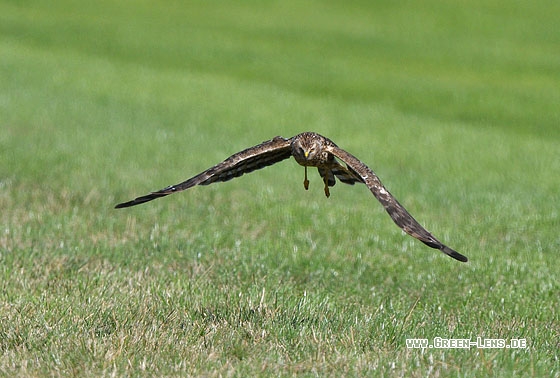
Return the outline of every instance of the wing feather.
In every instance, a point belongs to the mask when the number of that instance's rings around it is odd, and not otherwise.
[[[258,169],[260,169],[291,157],[291,140],[277,136],[272,139],[234,154],[222,162],[210,168],[187,180],[175,185],[172,185],[144,196],[138,197],[133,200],[116,205],[116,208],[123,208],[137,205],[181,191],[185,190],[197,185],[208,185],[215,182],[222,182],[227,181]]]
[[[331,168],[334,175],[342,182],[346,184],[353,185],[358,182],[359,183],[363,183],[363,179],[352,170],[348,168],[346,168],[339,164],[337,164]]]
[[[346,164],[348,168],[359,176],[382,205],[396,224],[409,235],[421,241],[425,244],[433,248],[441,250],[442,252],[459,261],[465,262],[469,260],[464,256],[445,245],[437,239],[414,219],[410,214],[392,195],[385,187],[375,173],[366,165],[354,156],[346,151],[334,145],[330,145],[329,150],[334,156]]]

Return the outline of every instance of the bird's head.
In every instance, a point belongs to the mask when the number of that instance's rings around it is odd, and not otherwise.
[[[305,163],[311,163],[316,160],[320,158],[323,148],[321,141],[311,135],[300,138],[296,138],[292,144],[292,153],[296,160],[301,164],[310,165]]]

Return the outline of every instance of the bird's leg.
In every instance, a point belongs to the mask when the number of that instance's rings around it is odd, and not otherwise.
[[[305,191],[306,190],[308,190],[309,186],[309,181],[307,177],[307,166],[304,166],[305,175],[303,184],[304,184]]]
[[[324,184],[324,191],[327,198],[330,197],[330,193],[328,185],[328,179],[326,174],[323,178]]]

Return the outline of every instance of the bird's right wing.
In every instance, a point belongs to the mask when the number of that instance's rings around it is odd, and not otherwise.
[[[215,182],[220,182],[227,181],[258,169],[260,169],[291,157],[291,140],[278,136],[272,139],[234,154],[222,162],[181,183],[169,186],[165,188],[137,198],[133,200],[116,205],[116,208],[123,208],[137,205],[181,191],[185,190],[197,185],[208,185]]]

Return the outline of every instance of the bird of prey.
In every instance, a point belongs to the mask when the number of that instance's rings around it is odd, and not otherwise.
[[[409,235],[459,261],[464,262],[469,261],[466,257],[446,246],[419,224],[385,187],[375,173],[366,165],[350,153],[340,148],[328,138],[313,132],[303,132],[291,138],[284,138],[279,136],[252,147],[246,149],[231,156],[222,162],[204,171],[185,181],[117,205],[116,208],[123,208],[133,206],[188,189],[197,185],[208,185],[215,182],[223,182],[253,171],[276,163],[293,156],[297,162],[305,168],[304,189],[308,189],[307,167],[316,167],[324,183],[325,196],[330,197],[329,187],[335,186],[335,177],[344,183],[352,185],[359,183],[365,184],[385,209],[396,224]]]

